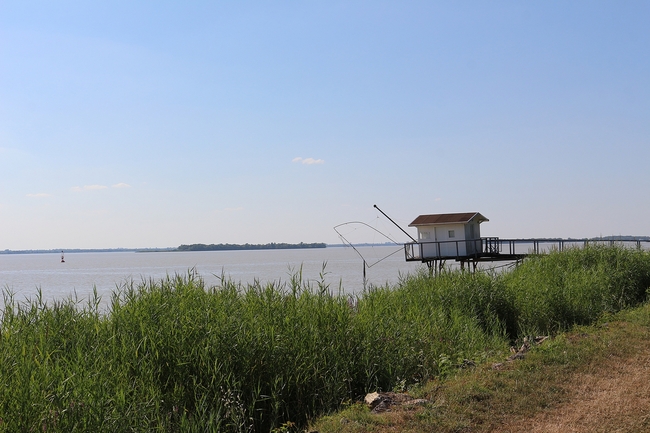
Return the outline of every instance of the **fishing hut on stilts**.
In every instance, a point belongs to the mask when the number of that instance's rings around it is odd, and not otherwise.
[[[520,254],[502,254],[499,250],[498,238],[481,238],[480,231],[480,224],[489,220],[479,212],[468,212],[466,213],[456,213],[420,215],[408,226],[417,228],[417,235],[418,239],[404,245],[406,261],[420,261],[426,264],[433,273],[438,274],[444,267],[446,260],[454,260],[460,263],[461,269],[469,268],[474,271],[480,261],[492,261],[499,260],[520,261],[524,256]]]
[[[650,242],[647,238],[628,237],[620,239],[615,237],[583,239],[542,238],[504,239],[496,237],[480,237],[480,224],[489,220],[478,212],[464,213],[432,214],[419,216],[408,226],[417,228],[418,239],[404,245],[406,261],[419,261],[427,264],[432,273],[439,274],[448,260],[454,260],[460,264],[461,269],[468,268],[475,271],[479,262],[490,262],[507,261],[516,265],[531,254],[538,254],[553,250],[562,251],[568,247],[584,247],[597,244],[631,246],[641,249]]]
[[[527,254],[517,253],[512,247],[509,253],[504,253],[499,238],[491,237],[482,238],[480,232],[480,224],[489,220],[479,212],[452,213],[419,215],[409,226],[417,228],[417,239],[414,238],[396,223],[378,207],[373,206],[413,241],[405,244],[404,249],[406,261],[419,261],[426,264],[432,274],[439,274],[444,268],[446,261],[453,260],[459,262],[462,270],[467,269],[475,271],[479,262],[484,261],[513,261],[517,263],[524,258]]]
[[[543,238],[504,239],[497,237],[481,237],[480,229],[481,224],[490,221],[479,212],[432,214],[420,215],[408,225],[417,229],[417,239],[403,229],[375,204],[376,209],[413,241],[403,244],[406,262],[421,262],[426,264],[432,274],[438,275],[442,272],[447,261],[453,260],[460,264],[461,270],[476,271],[480,262],[508,262],[504,266],[517,265],[529,255],[543,253],[555,250],[562,251],[566,248],[586,247],[590,245],[618,245],[646,249],[650,242],[650,237],[612,236],[604,238],[585,238],[579,239]],[[341,239],[354,248],[336,228],[348,224],[367,224],[359,222],[350,222],[335,227]],[[367,263],[359,251],[356,251],[363,260],[364,284],[365,288]],[[377,230],[373,229],[394,243],[398,243]]]

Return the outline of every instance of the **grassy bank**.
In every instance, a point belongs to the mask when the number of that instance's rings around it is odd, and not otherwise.
[[[7,293],[0,326],[0,431],[268,431],[290,421],[303,425],[311,419],[361,397],[368,391],[406,387],[452,373],[463,359],[481,360],[503,355],[512,341],[527,335],[547,334],[594,321],[605,313],[612,313],[645,301],[650,283],[650,253],[609,247],[593,247],[530,258],[514,271],[501,275],[450,272],[433,279],[425,273],[409,277],[395,287],[373,288],[351,303],[323,283],[305,284],[298,273],[288,283],[241,285],[223,279],[221,286],[207,288],[194,273],[124,286],[114,294],[109,312],[99,312],[97,299],[81,305],[69,300],[47,305],[37,300],[17,304]]]
[[[359,403],[351,404],[340,411],[316,420],[308,430],[324,433],[436,432],[440,433],[535,432],[562,431],[629,432],[649,431],[647,376],[648,349],[650,341],[650,304],[613,314],[604,314],[595,324],[588,326],[577,326],[531,349],[525,359],[505,364],[495,369],[492,363],[479,364],[475,367],[456,370],[443,380],[435,379],[410,391],[411,396],[428,399],[428,404],[416,408],[394,407],[391,412],[372,414],[366,405]]]

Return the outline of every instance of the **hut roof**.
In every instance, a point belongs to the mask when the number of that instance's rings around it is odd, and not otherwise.
[[[454,223],[468,223],[474,220],[479,223],[481,223],[489,220],[478,212],[470,212],[466,213],[457,213],[439,214],[419,215],[408,227],[427,225],[449,224]]]

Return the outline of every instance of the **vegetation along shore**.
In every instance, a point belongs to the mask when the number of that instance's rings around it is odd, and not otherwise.
[[[240,250],[261,250],[284,249],[299,249],[322,248],[326,248],[326,243],[304,243],[302,242],[297,244],[285,243],[252,244],[208,244],[210,245],[202,244],[181,245],[177,249],[177,251],[217,251]]]
[[[309,422],[362,399],[367,392],[425,388],[452,376],[459,368],[506,357],[510,346],[521,344],[525,337],[553,335],[579,325],[588,325],[604,317],[646,302],[650,280],[650,252],[613,246],[592,246],[530,257],[509,272],[491,274],[450,271],[432,278],[425,269],[393,286],[373,287],[352,300],[324,282],[306,283],[298,272],[285,282],[243,285],[224,278],[218,286],[208,287],[192,272],[163,280],[125,285],[115,291],[108,311],[100,311],[98,298],[80,302],[70,299],[45,304],[40,298],[20,302],[5,290],[0,326],[0,431],[184,431],[268,432],[305,429]],[[481,389],[474,389],[473,394],[481,402]]]
[[[256,244],[191,244],[187,245],[183,244],[178,247],[154,248],[140,248],[136,249],[130,248],[88,249],[59,249],[37,250],[1,250],[0,254],[33,254],[58,253],[63,250],[69,253],[115,252],[162,252],[185,251],[220,251],[243,250],[263,250],[286,249],[297,249],[326,248],[328,244],[322,243],[278,243]]]

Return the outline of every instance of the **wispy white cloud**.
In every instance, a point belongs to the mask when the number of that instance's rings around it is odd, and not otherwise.
[[[292,162],[296,163],[300,163],[308,165],[318,164],[322,164],[326,162],[322,159],[307,158],[297,157],[292,160]]]
[[[82,187],[77,186],[73,187],[72,190],[77,192],[99,190],[106,189],[109,187],[102,185],[86,185]]]
[[[34,198],[38,198],[51,197],[51,194],[45,193],[31,193],[26,195],[28,197]]]
[[[237,207],[235,208],[225,208],[225,211],[229,212],[233,212],[245,210],[244,209],[243,207]]]
[[[132,187],[128,184],[124,183],[120,183],[112,185],[112,188],[128,188]]]

